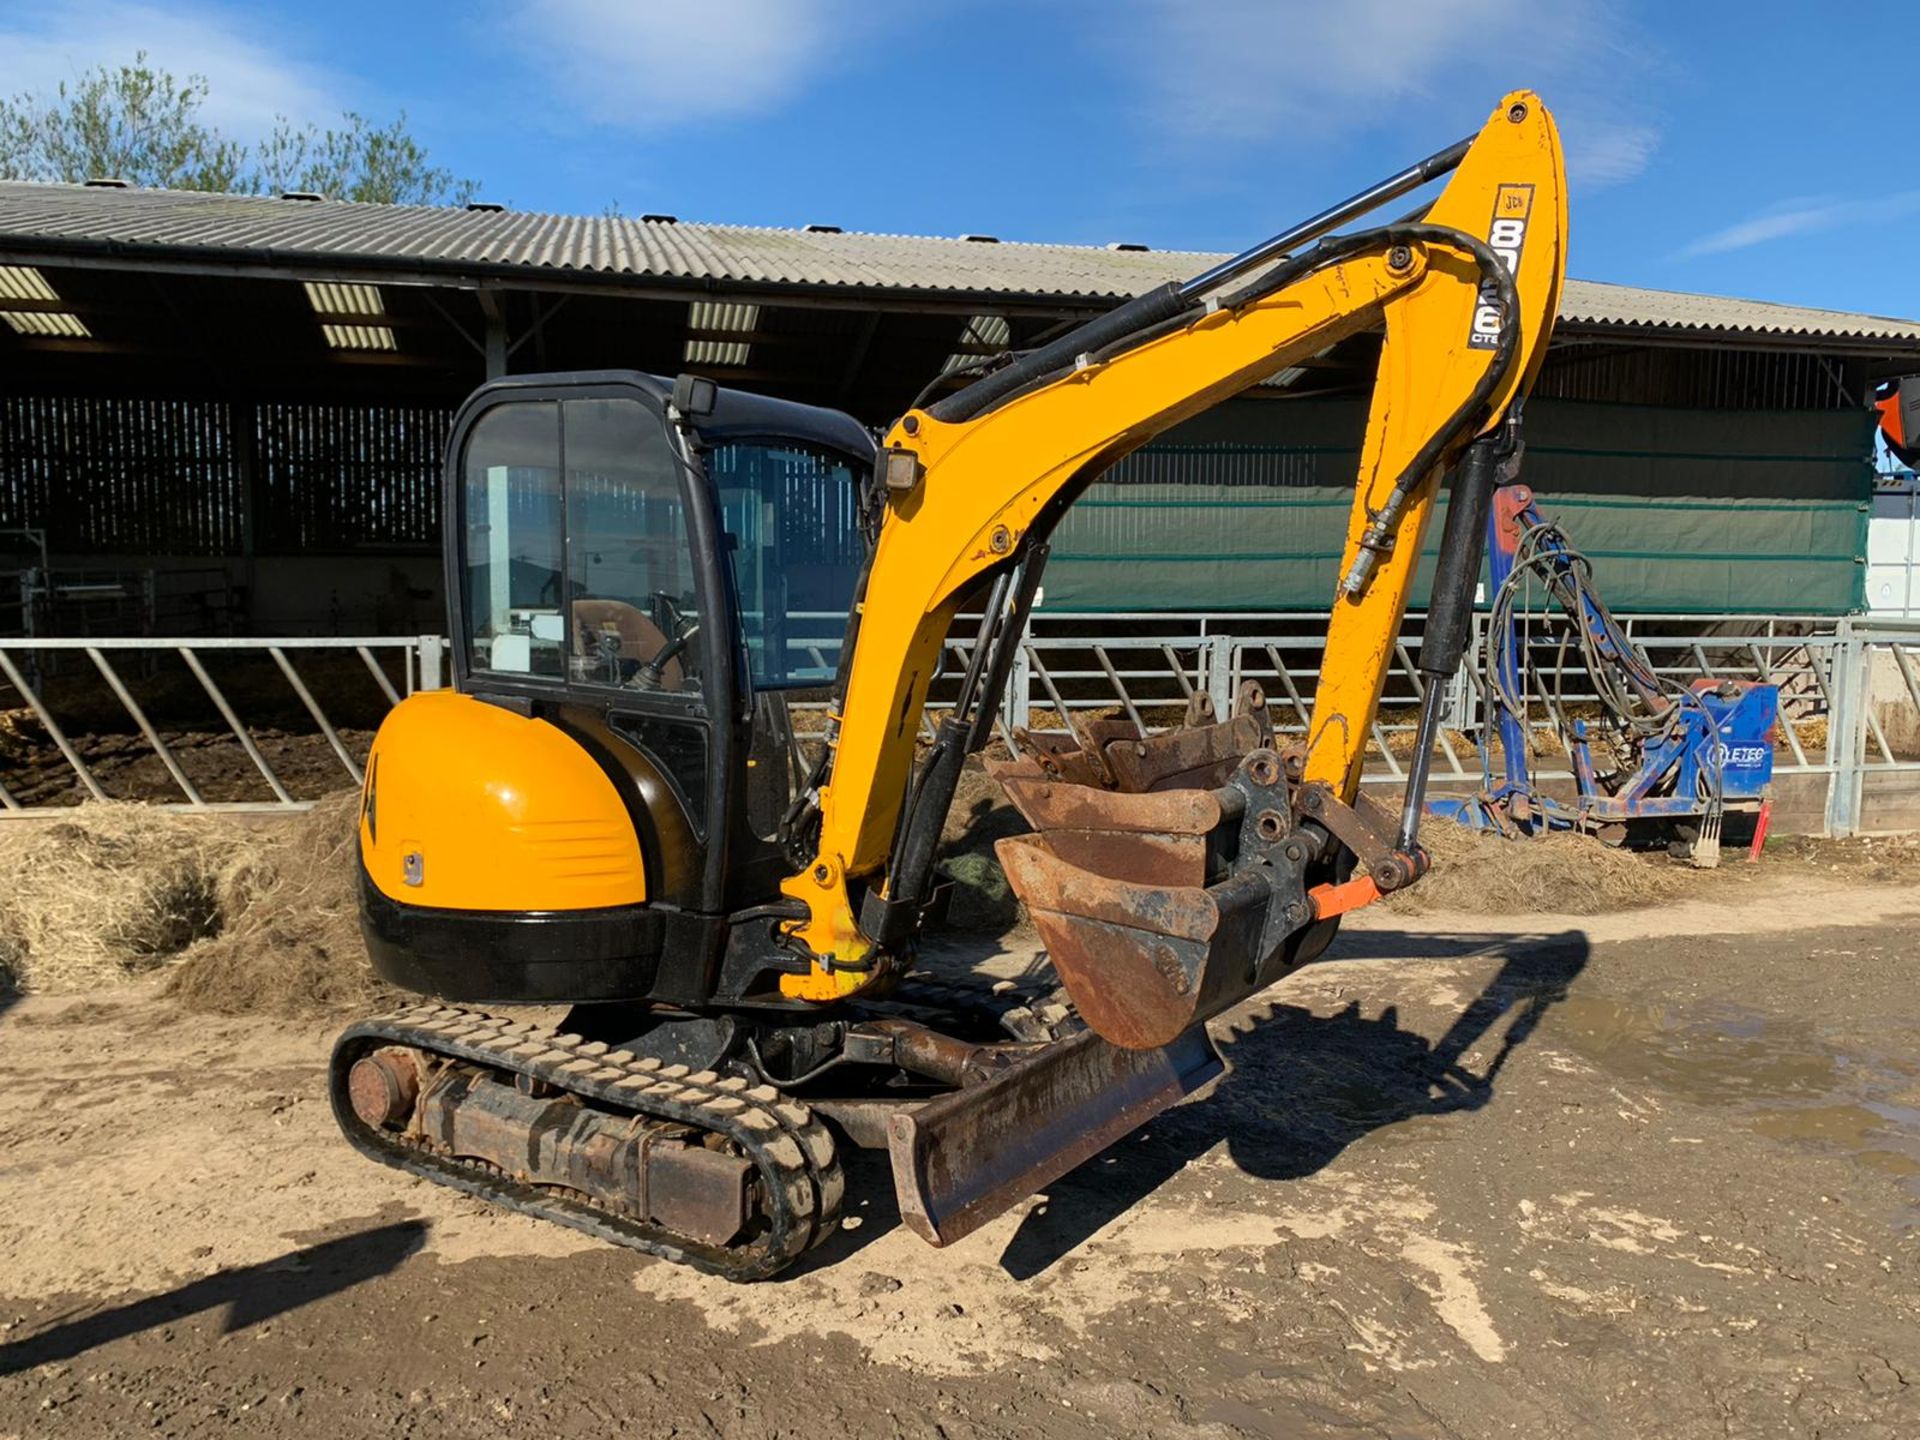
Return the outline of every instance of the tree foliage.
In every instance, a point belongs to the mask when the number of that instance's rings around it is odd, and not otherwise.
[[[209,89],[204,77],[192,76],[181,82],[148,64],[144,51],[133,63],[111,71],[103,66],[58,86],[51,95],[21,95],[0,103],[0,172],[9,178],[76,181],[111,176],[139,184],[201,190],[231,190],[244,184],[247,147],[217,133],[198,118]]]
[[[339,128],[295,127],[282,120],[258,150],[253,178],[257,187],[274,192],[300,189],[352,201],[397,204],[464,204],[475,196],[477,185],[429,163],[427,152],[407,130],[405,112],[383,127],[355,112],[347,112]]]
[[[129,65],[97,67],[47,94],[22,94],[0,101],[0,178],[76,182],[107,176],[143,186],[245,193],[308,191],[343,200],[411,204],[463,204],[475,195],[476,184],[432,163],[424,146],[408,131],[405,112],[382,126],[355,112],[344,113],[337,128],[278,120],[269,136],[252,143],[223,133],[201,118],[211,88],[203,75],[181,79],[154,65],[143,51]]]

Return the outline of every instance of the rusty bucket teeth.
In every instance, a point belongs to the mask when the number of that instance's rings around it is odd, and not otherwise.
[[[1233,875],[1214,886],[1138,884],[1087,869],[1061,858],[1046,836],[1018,836],[1000,841],[996,849],[1014,891],[1020,895],[1070,996],[1091,1029],[1112,1043],[1132,1050],[1157,1048],[1269,983],[1264,962],[1275,905],[1285,905],[1284,891],[1260,874]]]
[[[1023,731],[1015,733],[1022,756],[1010,762],[989,762],[989,770],[1004,783],[1009,777],[1028,777],[1136,794],[1176,789],[1207,789],[1224,783],[1250,753],[1270,746],[1274,733],[1257,687],[1246,686],[1239,712],[1228,721],[1182,727],[1145,737],[1125,721],[1096,721],[1082,724],[1078,746],[1046,740]]]
[[[1296,834],[1293,787],[1300,757],[1266,748],[1272,734],[1262,707],[1255,703],[1224,723],[1192,726],[1148,738],[1115,739],[1091,732],[1082,752],[1040,752],[994,767],[995,774],[1036,833],[1001,840],[996,848],[1011,885],[1022,900],[1075,1004],[1092,1029],[1113,1045],[1136,1050],[1157,1048],[1261,988],[1303,956],[1297,937],[1312,920],[1302,875],[1319,848]]]

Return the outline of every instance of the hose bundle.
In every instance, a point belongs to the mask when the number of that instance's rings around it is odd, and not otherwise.
[[[1564,741],[1569,741],[1564,702],[1569,644],[1574,647],[1617,741],[1616,752],[1642,753],[1648,745],[1665,744],[1683,724],[1683,716],[1694,715],[1709,738],[1717,734],[1717,722],[1693,688],[1658,673],[1643,649],[1624,632],[1592,585],[1592,564],[1554,521],[1540,520],[1521,529],[1512,570],[1492,599],[1484,678],[1488,692],[1527,729],[1527,698],[1519,679],[1530,648],[1531,588],[1537,581],[1563,609],[1571,631],[1561,636],[1553,668],[1552,707]],[[1705,828],[1716,832],[1723,803],[1722,764],[1717,743],[1704,745],[1697,798],[1703,804]]]

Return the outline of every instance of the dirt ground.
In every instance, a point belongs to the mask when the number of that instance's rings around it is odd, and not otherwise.
[[[1804,866],[1712,891],[1716,900],[1593,918],[1365,915],[1333,953],[1216,1027],[1233,1071],[1220,1085],[956,1247],[933,1251],[897,1224],[880,1166],[858,1164],[848,1228],[794,1274],[737,1288],[467,1200],[359,1160],[334,1133],[320,1078],[332,1024],[187,1015],[148,977],[91,997],[0,997],[0,1306],[0,1437],[49,1436],[1044,1436],[1909,1436],[1920,1432],[1920,907],[1911,889]]]
[[[163,650],[134,652],[116,658],[117,672],[201,796],[213,802],[273,801],[274,793],[202,687],[177,657]],[[265,759],[292,797],[313,800],[354,780],[287,680],[263,653],[237,652],[209,657],[204,662],[227,702],[243,720]],[[64,665],[36,680],[39,695],[109,798],[179,804],[186,797],[100,676],[78,655],[69,655]],[[0,784],[24,806],[78,805],[88,794],[49,732],[9,686],[0,683]],[[358,656],[292,651],[289,659],[334,726],[341,746],[356,764],[364,764],[374,731],[388,710],[387,698]],[[404,691],[407,677],[395,670],[387,672],[387,685]]]
[[[203,799],[212,803],[271,802],[276,798],[269,783],[229,732],[161,730],[161,738]],[[107,732],[68,736],[109,799],[179,805],[186,797],[156,752],[140,735]],[[84,785],[54,744],[36,729],[12,740],[0,730],[0,781],[21,805],[32,807],[78,805],[89,797]],[[355,782],[326,737],[316,732],[261,728],[252,733],[260,753],[292,798],[311,801]],[[364,767],[375,731],[347,727],[335,733],[356,764]]]

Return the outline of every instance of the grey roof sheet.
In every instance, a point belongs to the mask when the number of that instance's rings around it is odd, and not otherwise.
[[[1092,301],[1120,298],[1197,273],[1223,257],[1205,252],[1115,250],[1101,247],[750,227],[736,225],[348,203],[158,190],[0,181],[0,255],[8,249],[94,245],[204,252],[263,251],[357,263],[548,270],[674,283],[841,287],[860,290]],[[1920,346],[1920,322],[1569,279],[1563,296],[1562,320],[1584,326],[1890,342],[1902,349]]]
[[[1581,324],[1737,332],[1772,335],[1878,339],[1907,343],[1920,341],[1920,322],[1863,313],[1834,311],[1744,299],[1568,279],[1562,296],[1561,321]]]

